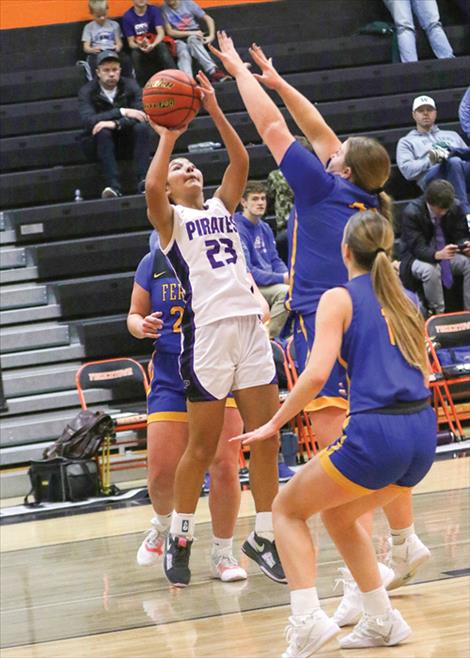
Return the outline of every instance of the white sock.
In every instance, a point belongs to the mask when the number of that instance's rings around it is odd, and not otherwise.
[[[194,535],[195,521],[195,514],[178,513],[174,511],[171,519],[170,534],[173,536],[183,536],[187,538],[192,539]]]
[[[302,616],[309,615],[320,607],[316,586],[311,588],[292,590],[290,593],[290,598],[292,614],[294,616]]]
[[[160,514],[156,513],[154,517],[158,525],[161,530],[167,530],[169,527],[171,522],[172,514],[172,513],[165,515]]]
[[[220,538],[213,536],[212,541],[212,553],[223,553],[232,551],[233,541],[233,537],[227,538]]]
[[[272,518],[272,512],[257,512],[255,519],[255,530],[256,534],[261,536],[272,541],[274,538],[274,534]]]
[[[410,527],[399,529],[390,529],[392,541],[392,545],[399,545],[403,544],[408,537],[415,533],[414,523],[409,526]]]
[[[374,590],[365,593],[361,592],[364,613],[374,617],[381,616],[385,616],[391,609],[391,604],[387,593],[384,587],[382,586]]]

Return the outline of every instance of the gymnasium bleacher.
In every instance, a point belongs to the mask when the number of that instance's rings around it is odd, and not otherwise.
[[[18,40],[18,30],[3,30],[1,42],[2,72],[0,76],[0,180],[1,322],[0,331],[3,386],[9,410],[1,415],[2,496],[20,495],[27,490],[27,461],[40,456],[45,446],[61,432],[65,424],[80,408],[73,378],[80,364],[89,359],[132,355],[148,359],[152,346],[129,336],[125,322],[135,266],[147,250],[149,230],[143,195],[109,200],[98,199],[103,185],[98,165],[87,162],[79,146],[80,124],[77,108],[77,91],[84,81],[75,63],[79,56],[79,42],[83,24],[74,23],[27,29],[28,49],[24,49],[25,29]],[[404,65],[391,63],[391,38],[357,33],[368,22],[390,19],[382,3],[365,0],[328,0],[328,18],[324,17],[325,3],[300,0],[281,0],[277,2],[210,9],[218,27],[227,29],[243,53],[253,40],[262,45],[288,80],[316,103],[327,120],[342,137],[357,133],[371,135],[383,143],[394,161],[396,141],[412,127],[411,99],[426,91],[437,101],[439,126],[458,131],[457,107],[470,78],[470,29],[451,0],[440,0],[441,17],[457,57],[452,60],[435,60],[422,33],[418,39],[421,62]],[[251,178],[263,179],[276,166],[245,112],[234,81],[218,85],[219,101],[250,151]],[[226,162],[226,152],[222,150],[191,155],[193,162],[204,171],[208,194],[218,182]],[[219,140],[208,117],[201,113],[177,142],[177,151],[185,154],[190,143]],[[404,181],[394,164],[387,190],[395,197],[397,217],[401,206],[419,193],[415,185]],[[92,406],[104,408],[113,403],[108,392],[93,391]],[[132,182],[129,163],[122,163],[125,179]],[[85,201],[74,202],[74,191],[79,188]]]

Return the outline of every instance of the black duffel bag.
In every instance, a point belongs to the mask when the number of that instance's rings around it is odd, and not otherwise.
[[[31,483],[31,489],[23,501],[27,505],[37,505],[43,502],[63,502],[67,501],[74,502],[100,495],[100,483],[97,464],[95,460],[80,459],[76,460],[57,457],[52,459],[32,461],[28,473]],[[28,499],[32,495],[35,503],[30,503]]]

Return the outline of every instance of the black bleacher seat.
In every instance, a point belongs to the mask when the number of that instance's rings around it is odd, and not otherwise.
[[[128,311],[133,284],[134,271],[121,273],[112,272],[113,274],[102,276],[84,277],[55,283],[51,283],[56,299],[60,304],[62,319],[68,319],[80,317],[84,318],[96,316],[109,315],[117,313],[124,313]]]
[[[364,66],[364,53],[355,68],[316,72],[288,74],[285,78],[314,102],[319,102],[376,96],[408,92],[416,95],[416,77],[420,78],[422,88],[432,94],[435,90],[466,86],[468,81],[467,71],[470,67],[470,56],[453,59],[409,64],[405,67],[394,64],[381,64],[375,67]],[[8,137],[46,133],[52,133],[81,128],[77,98],[73,97],[39,101],[18,105],[0,105],[0,136]],[[220,96],[220,103],[225,112],[243,111],[244,107],[235,83],[224,83],[223,92]],[[310,52],[301,56],[302,61],[308,61]],[[272,96],[279,106],[281,102],[277,95]],[[70,144],[70,137],[64,135],[66,145]]]
[[[26,206],[39,203],[63,202],[72,199],[76,187],[81,187],[83,198],[96,198],[104,185],[101,181],[99,167],[93,163],[84,165],[61,166],[24,172],[0,174],[0,192],[3,208]],[[408,93],[391,96],[379,96],[321,103],[320,108],[325,117],[338,133],[351,133],[365,131],[372,125],[378,130],[403,126],[404,133],[411,129],[410,106],[415,93]],[[189,130],[179,138],[177,150],[182,153],[191,143],[218,140],[218,135],[209,116],[198,116],[192,123]],[[459,88],[434,90],[432,94],[438,106],[439,120],[443,122],[455,119],[456,108],[465,90],[464,86]],[[259,142],[259,137],[253,124],[245,112],[236,112],[229,115],[232,124],[245,143]],[[136,184],[128,163],[123,163],[124,171],[123,182],[128,185],[123,189],[127,193],[132,193]],[[250,175],[261,177],[271,169],[258,170],[259,161],[255,160],[253,164],[254,170]],[[292,130],[297,130],[286,110],[282,110]],[[214,151],[210,156],[215,164],[218,160],[219,155]]]
[[[85,78],[81,70],[74,66],[63,67],[57,68],[48,68],[36,70],[5,72],[5,67],[0,75],[1,100],[4,104],[34,101],[45,99],[60,98],[77,95],[80,86],[84,84]]]
[[[141,341],[135,338],[127,331],[126,320],[126,315],[122,314],[116,316],[95,318],[81,321],[73,321],[69,323],[77,329],[81,341],[84,346],[87,359],[96,358],[105,358],[124,355],[129,356],[138,354],[141,355],[145,350],[145,346],[148,346],[149,358],[152,350],[152,345],[151,341]]]
[[[73,202],[65,204],[57,204],[10,211],[6,213],[9,222],[15,231],[17,244],[22,244],[46,242],[96,235],[101,236],[108,234],[151,229],[147,216],[145,199],[143,195],[137,195],[117,199],[85,201],[80,203]]]
[[[4,137],[24,135],[29,135],[46,132],[54,132],[59,129],[62,131],[80,128],[80,119],[78,111],[78,102],[76,96],[72,98],[62,98],[50,100],[0,106],[0,137]]]
[[[139,261],[148,251],[149,230],[130,234],[124,234],[100,237],[95,237],[27,247],[33,257],[37,267],[39,279],[50,279],[102,273],[130,271],[134,269]]]

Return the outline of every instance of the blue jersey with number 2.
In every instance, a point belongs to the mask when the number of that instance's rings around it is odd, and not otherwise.
[[[152,312],[158,311],[162,312],[163,329],[159,332],[161,335],[155,343],[156,351],[179,354],[181,350],[181,326],[185,305],[184,292],[174,274],[164,254],[158,248],[144,256],[139,264],[135,276],[135,282],[147,291],[150,295]]]

